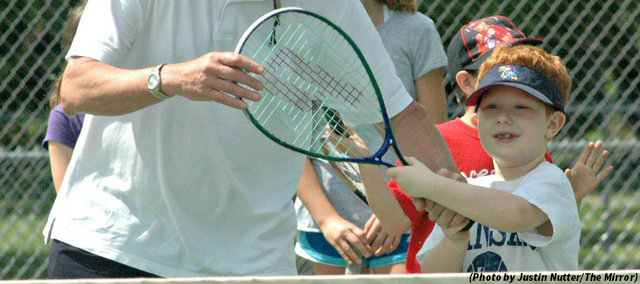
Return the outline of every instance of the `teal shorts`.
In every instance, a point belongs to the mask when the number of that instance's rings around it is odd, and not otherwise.
[[[331,244],[327,242],[322,233],[298,231],[298,241],[296,245],[296,253],[302,257],[314,262],[332,266],[345,267],[347,262],[343,259]],[[372,256],[368,258],[363,258],[362,263],[364,267],[368,267],[372,269],[398,263],[406,262],[406,253],[408,248],[409,234],[403,234],[401,238],[400,243],[397,248],[393,252],[379,256]]]

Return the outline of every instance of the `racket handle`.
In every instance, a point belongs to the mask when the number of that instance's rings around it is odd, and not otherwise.
[[[464,231],[468,231],[475,223],[475,221],[471,220],[469,220],[468,224],[461,230]]]
[[[356,275],[360,274],[362,268],[362,264],[352,263],[354,264],[347,264],[345,271],[345,275]]]

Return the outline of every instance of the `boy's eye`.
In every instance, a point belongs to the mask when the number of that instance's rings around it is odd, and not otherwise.
[[[524,105],[516,105],[515,108],[518,109],[528,109],[528,107]]]
[[[497,104],[491,103],[488,104],[484,107],[487,109],[497,109],[498,105],[497,107]]]

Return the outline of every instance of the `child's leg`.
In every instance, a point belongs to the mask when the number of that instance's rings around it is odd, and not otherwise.
[[[313,264],[315,275],[344,275],[345,267],[333,266],[315,262]]]
[[[401,263],[397,263],[385,266],[384,266],[373,268],[373,274],[404,274],[406,271],[406,264],[407,263],[403,262]]]

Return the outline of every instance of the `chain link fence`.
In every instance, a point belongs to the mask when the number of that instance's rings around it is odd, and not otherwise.
[[[582,222],[580,268],[597,270],[616,269],[640,269],[640,167],[640,146],[638,130],[640,126],[640,61],[640,0],[596,0],[464,1],[424,0],[419,9],[434,20],[446,45],[462,24],[472,20],[496,14],[508,16],[529,36],[545,38],[543,48],[562,57],[571,71],[574,84],[568,108],[569,121],[561,133],[549,146],[555,162],[562,168],[569,168],[588,140],[602,139],[611,154],[607,163],[615,167],[614,173],[586,198],[580,210]],[[48,247],[43,245],[41,231],[55,196],[46,154],[40,146],[45,133],[48,115],[48,93],[64,63],[60,48],[61,33],[67,12],[79,1],[65,0],[0,0],[0,279],[29,279],[46,277]],[[461,110],[449,95],[449,108],[451,117],[461,114]]]

